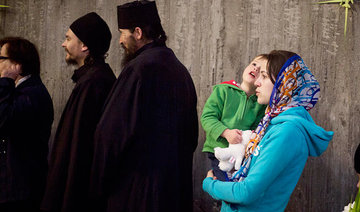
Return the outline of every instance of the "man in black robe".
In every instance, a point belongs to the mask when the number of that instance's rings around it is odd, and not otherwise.
[[[197,98],[193,82],[189,73],[182,63],[178,60],[171,49],[165,46],[166,36],[161,25],[155,2],[141,1],[137,1],[118,6],[118,27],[121,34],[119,42],[125,50],[125,56],[123,62],[124,67],[112,90],[106,102],[103,114],[100,120],[95,133],[95,149],[92,173],[92,194],[107,201],[107,211],[112,212],[152,211],[156,212],[169,211],[192,211],[192,163],[193,153],[197,145],[198,131],[198,123],[196,107]]]
[[[95,13],[93,12],[81,17],[71,24],[70,28],[66,34],[66,39],[62,45],[67,53],[66,58],[66,63],[78,65],[79,69],[75,70],[71,79],[76,83],[63,112],[55,136],[51,155],[49,161],[49,170],[46,189],[42,204],[42,210],[47,211],[77,212],[78,211],[98,211],[94,208],[90,207],[88,196],[89,181],[91,165],[93,156],[93,135],[105,100],[112,86],[116,79],[114,74],[110,67],[105,61],[105,55],[109,48],[111,37],[111,33],[105,21]]]

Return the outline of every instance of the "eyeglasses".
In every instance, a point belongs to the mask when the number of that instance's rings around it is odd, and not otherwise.
[[[9,57],[4,56],[0,56],[0,59],[9,59]]]

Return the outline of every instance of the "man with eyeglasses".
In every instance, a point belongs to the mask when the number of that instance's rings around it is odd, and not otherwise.
[[[1,51],[0,52],[0,152],[0,212],[7,212],[23,211],[30,212],[39,212],[40,208],[40,202],[44,191],[47,169],[48,140],[50,136],[53,119],[53,104],[50,96],[40,77],[40,60],[39,55],[34,44],[25,39],[17,37],[8,37],[0,40]]]

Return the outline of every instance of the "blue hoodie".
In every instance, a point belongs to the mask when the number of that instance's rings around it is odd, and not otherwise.
[[[269,211],[273,212],[280,211],[284,211],[291,195],[300,177],[308,157],[309,156],[320,156],[326,149],[333,136],[333,132],[327,131],[316,125],[308,112],[302,107],[295,107],[287,110],[272,119],[263,138],[260,143],[255,152],[250,165],[247,178],[240,182],[222,182],[209,177],[203,180],[203,189],[215,199],[223,201],[221,212],[236,211],[248,212],[263,211]]]

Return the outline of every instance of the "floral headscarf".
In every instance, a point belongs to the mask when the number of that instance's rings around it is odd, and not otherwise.
[[[288,109],[294,107],[303,106],[307,111],[314,107],[318,99],[320,92],[320,88],[319,84],[306,65],[300,56],[296,55],[286,61],[286,62],[281,69],[276,79],[274,87],[270,98],[270,102],[263,118],[260,122],[246,148],[245,157],[242,163],[242,165],[239,171],[235,173],[231,180],[236,181],[241,181],[246,178],[253,154],[256,148],[262,139],[269,124],[272,119]]]

